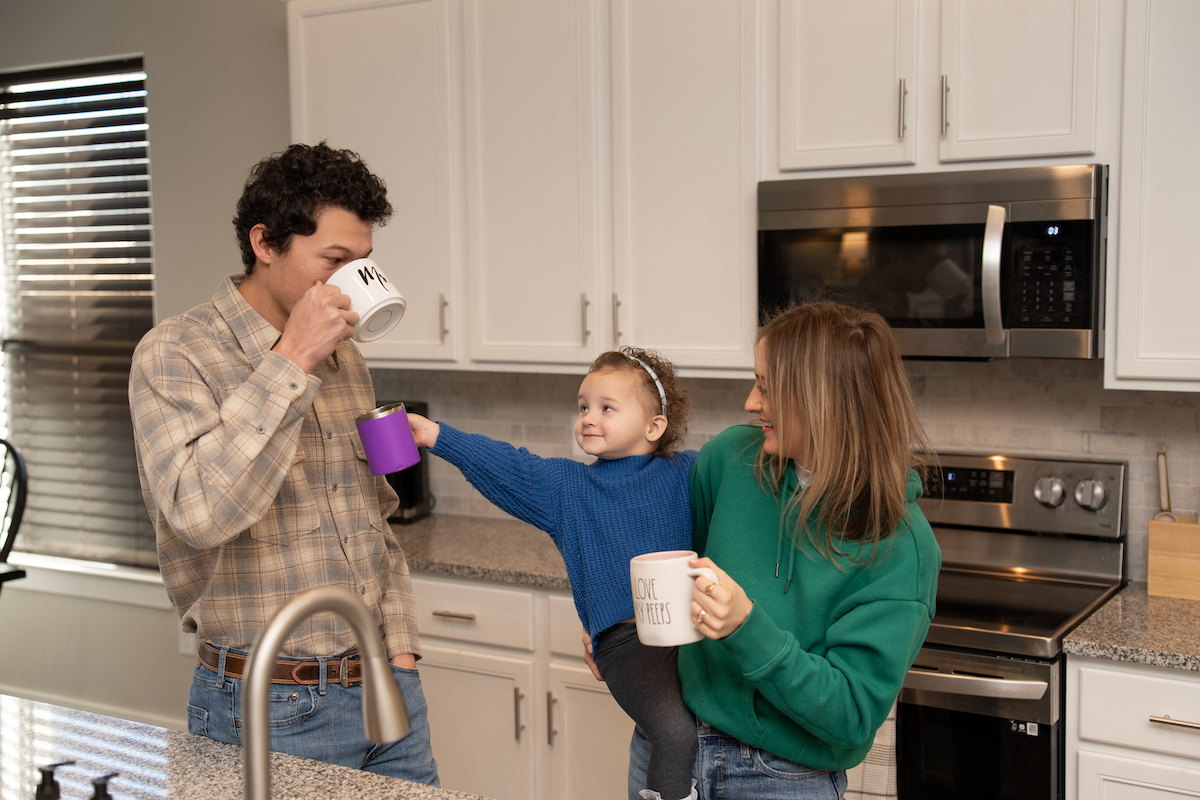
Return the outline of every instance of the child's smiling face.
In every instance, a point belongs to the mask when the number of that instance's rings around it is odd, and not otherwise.
[[[578,401],[579,412],[574,428],[576,440],[585,453],[607,460],[613,460],[633,455],[646,455],[656,451],[659,439],[666,428],[666,417],[648,413],[640,395],[639,376],[627,370],[598,370],[586,376],[580,387]]]

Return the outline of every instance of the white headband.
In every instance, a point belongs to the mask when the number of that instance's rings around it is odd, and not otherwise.
[[[644,361],[634,356],[627,354],[623,354],[628,358],[635,361],[643,367],[652,379],[659,393],[661,403],[662,413],[666,417],[666,409],[667,403],[664,389],[658,377],[652,368]]]

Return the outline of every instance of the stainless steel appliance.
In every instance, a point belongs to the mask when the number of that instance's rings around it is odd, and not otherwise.
[[[926,496],[919,501],[942,547],[943,560],[932,627],[901,692],[897,707],[897,777],[900,800],[959,798],[1038,800],[1063,797],[1064,693],[1063,637],[1124,585],[1126,464],[993,456],[942,454],[927,480]]]
[[[839,299],[877,311],[889,321],[906,356],[923,357],[993,358],[1006,356],[1098,358],[1103,356],[1105,257],[1107,245],[1107,165],[1080,165],[760,182],[758,189],[759,236],[758,290],[760,309],[765,312],[811,298]]]
[[[389,518],[389,522],[405,525],[414,523],[429,515],[436,503],[436,498],[431,494],[426,447],[418,447],[420,461],[411,467],[385,475],[386,479],[399,497],[400,503],[396,510]],[[403,401],[406,410],[427,417],[429,413],[427,403],[423,401]],[[385,401],[382,405],[402,401]]]

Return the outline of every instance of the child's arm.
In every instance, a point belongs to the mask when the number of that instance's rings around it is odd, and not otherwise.
[[[555,536],[562,473],[550,464],[563,459],[547,460],[511,445],[482,435],[464,433],[447,424],[434,423],[418,415],[409,414],[410,426],[418,444],[428,447],[431,452],[459,468],[465,478],[488,500],[506,512]]]

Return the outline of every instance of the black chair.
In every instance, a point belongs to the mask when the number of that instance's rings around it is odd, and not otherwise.
[[[23,518],[27,496],[28,478],[26,466],[23,458],[14,446],[4,439],[0,439],[0,445],[3,449],[3,467],[0,480],[0,507],[4,512],[0,527],[0,586],[7,581],[25,577],[25,571],[16,566],[7,563]]]

